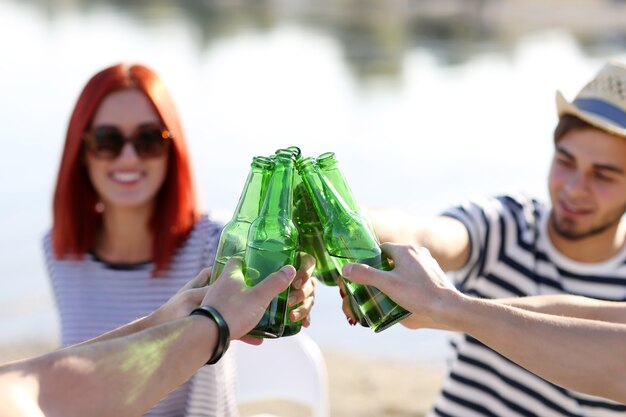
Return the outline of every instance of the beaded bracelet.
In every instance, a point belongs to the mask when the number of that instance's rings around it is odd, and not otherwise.
[[[217,345],[213,354],[206,364],[208,365],[215,364],[224,354],[229,347],[230,339],[230,333],[228,325],[223,317],[218,310],[210,306],[200,306],[192,311],[189,315],[202,315],[211,319],[215,322],[218,328],[218,340]]]

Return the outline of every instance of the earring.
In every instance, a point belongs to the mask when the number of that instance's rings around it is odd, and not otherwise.
[[[105,208],[105,206],[103,202],[100,201],[96,203],[94,209],[95,207],[95,211],[100,214],[104,212]]]

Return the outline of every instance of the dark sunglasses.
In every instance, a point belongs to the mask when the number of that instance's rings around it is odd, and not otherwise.
[[[138,156],[142,158],[153,158],[163,156],[169,148],[172,137],[171,133],[160,125],[154,124],[143,124],[136,128],[131,137],[127,138],[118,127],[110,125],[103,125],[88,131],[84,134],[84,140],[87,148],[95,157],[103,159],[114,159],[119,156],[126,142],[130,142],[133,146]]]

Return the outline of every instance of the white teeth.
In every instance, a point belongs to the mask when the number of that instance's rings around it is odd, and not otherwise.
[[[141,177],[141,174],[137,172],[115,172],[112,174],[112,178],[117,181],[127,183],[138,181]]]
[[[581,209],[570,206],[571,205],[564,204],[564,207],[569,211],[575,213],[582,213],[586,211],[585,209]]]

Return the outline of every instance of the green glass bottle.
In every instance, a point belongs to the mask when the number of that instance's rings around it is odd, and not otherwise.
[[[299,166],[300,174],[312,198],[318,215],[324,227],[324,239],[326,248],[339,267],[349,263],[364,263],[381,270],[389,270],[390,267],[380,249],[376,238],[372,233],[366,221],[361,216],[350,209],[327,179],[320,173],[319,169],[312,159],[306,159]],[[411,314],[399,306],[383,293],[373,286],[366,286],[354,283],[342,277],[344,281],[348,295],[352,297],[370,326],[375,332],[379,332],[387,328]]]
[[[248,236],[244,262],[244,275],[247,285],[252,286],[256,284],[285,265],[294,265],[295,261],[298,242],[298,233],[292,221],[292,190],[295,167],[295,158],[292,152],[285,150],[281,150],[275,155],[273,172],[268,185],[264,201],[259,216],[252,224]],[[272,300],[259,323],[250,333],[252,336],[275,338],[283,335],[287,300],[290,289],[286,289]]]
[[[337,193],[343,200],[351,211],[357,214],[361,215],[361,211],[343,173],[340,169],[337,162],[336,157],[334,152],[326,152],[317,157],[316,163],[322,176],[324,176],[334,188]],[[359,324],[368,328],[369,324],[353,298],[349,297],[351,311]],[[373,228],[367,219],[363,217],[371,231],[375,235]]]
[[[252,223],[258,216],[268,182],[272,172],[273,163],[268,157],[258,156],[253,158],[247,179],[232,218],[224,227],[221,233],[213,266],[211,277],[209,282],[213,283],[221,273],[227,261],[234,256],[244,257],[249,230]]]
[[[292,311],[300,306],[302,304],[300,303],[287,308],[285,316],[284,328],[282,337],[290,336],[299,333],[302,327],[302,320],[294,322],[292,321],[290,316]],[[302,242],[302,234],[295,217],[296,209],[295,191],[296,187],[300,187],[302,183],[300,177],[294,168],[293,188],[293,192],[292,196],[293,206],[292,219],[296,228],[298,231],[298,243],[297,252],[303,251]],[[286,148],[286,150],[292,152],[295,160],[296,166],[302,158],[300,148],[296,146],[291,146]],[[299,268],[300,255],[296,252],[295,267]],[[282,150],[278,149],[276,154]],[[290,285],[290,293],[292,289]]]

